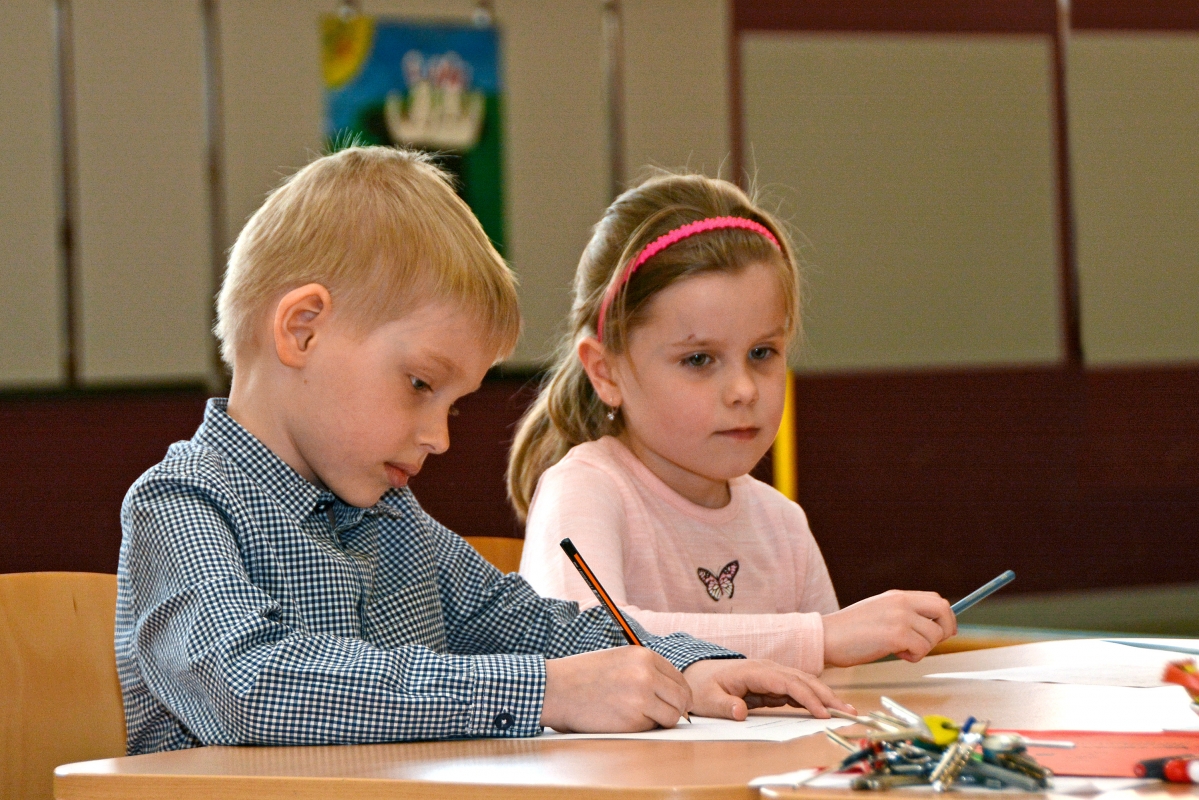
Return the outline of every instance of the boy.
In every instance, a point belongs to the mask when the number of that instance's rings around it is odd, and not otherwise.
[[[202,427],[133,485],[123,505],[116,642],[131,754],[211,744],[318,744],[537,734],[545,724],[560,730],[629,730],[674,725],[684,711],[744,718],[747,703],[801,704],[826,717],[825,704],[847,709],[816,678],[766,662],[754,662],[682,634],[648,639],[648,648],[616,647],[623,639],[598,608],[579,614],[576,604],[539,598],[518,575],[504,576],[422,511],[406,485],[428,455],[448,448],[447,418],[458,398],[476,389],[490,365],[513,349],[519,330],[514,278],[443,175],[419,155],[387,148],[352,148],[310,163],[273,194],[239,234],[218,300],[217,334],[234,375],[229,400],[210,400]]]

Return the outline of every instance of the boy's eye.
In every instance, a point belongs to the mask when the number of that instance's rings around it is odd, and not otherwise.
[[[695,353],[684,357],[683,362],[686,366],[695,367],[703,367],[709,365],[713,360],[711,356],[705,353]]]
[[[432,387],[424,381],[414,376],[410,376],[410,383],[415,390],[419,392],[431,391]]]
[[[749,354],[750,359],[754,361],[760,361],[768,359],[775,352],[774,348],[766,346],[752,348]]]

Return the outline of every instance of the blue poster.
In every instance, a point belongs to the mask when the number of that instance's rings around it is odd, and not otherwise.
[[[435,153],[440,164],[457,177],[461,196],[466,200],[499,250],[504,251],[502,94],[499,63],[499,37],[495,27],[436,23],[414,23],[355,15],[348,18],[332,15],[322,18],[323,60],[326,94],[325,133],[329,150],[354,144],[400,145]]]

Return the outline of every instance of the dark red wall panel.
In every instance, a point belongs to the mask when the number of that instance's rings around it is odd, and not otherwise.
[[[1052,33],[1056,25],[1056,11],[1053,0],[897,0],[867,0],[863,2],[848,0],[733,0],[733,26],[735,30],[783,31],[904,32],[935,33]]]
[[[1053,368],[799,376],[796,385],[800,495],[844,603],[890,588],[924,588],[959,596],[1008,567],[1020,575],[1011,592],[1199,581],[1199,563],[1183,554],[1199,537],[1199,367],[1087,371]],[[194,391],[0,399],[0,422],[7,434],[0,446],[0,571],[65,570],[113,571],[116,567],[121,499],[134,478],[162,457],[170,442],[189,437],[201,419],[205,395]],[[467,535],[521,536],[505,496],[503,475],[513,428],[537,387],[530,378],[490,378],[478,393],[463,400],[451,426],[451,449],[430,460],[411,486],[424,506],[448,527]],[[757,473],[769,479],[768,459]]]
[[[134,392],[54,397],[40,396],[16,397],[0,400],[0,429],[6,433],[0,443],[0,529],[4,538],[0,551],[0,572],[59,570],[115,572],[120,540],[119,509],[127,489],[142,472],[163,458],[170,443],[190,437],[202,419],[205,394],[195,391]]]
[[[1164,31],[1199,30],[1199,3],[1189,0],[1070,0],[1071,25],[1073,29]]]
[[[1073,369],[1016,370],[809,376],[797,379],[797,415],[800,500],[809,515],[844,603],[893,587],[931,589],[959,596],[1008,567],[1018,572],[1020,590],[1050,590],[1199,580],[1199,563],[1178,556],[1183,543],[1199,536],[1199,369],[1144,369],[1084,373]]]

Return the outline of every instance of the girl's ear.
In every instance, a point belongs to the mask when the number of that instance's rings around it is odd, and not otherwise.
[[[595,337],[587,337],[578,342],[576,353],[597,395],[602,402],[613,408],[619,408],[622,403],[622,395],[619,385],[614,381],[613,356]]]
[[[276,353],[281,363],[291,368],[302,368],[306,363],[320,331],[326,326],[331,314],[331,297],[327,288],[320,284],[312,283],[291,290],[282,297],[276,307],[272,330]]]

